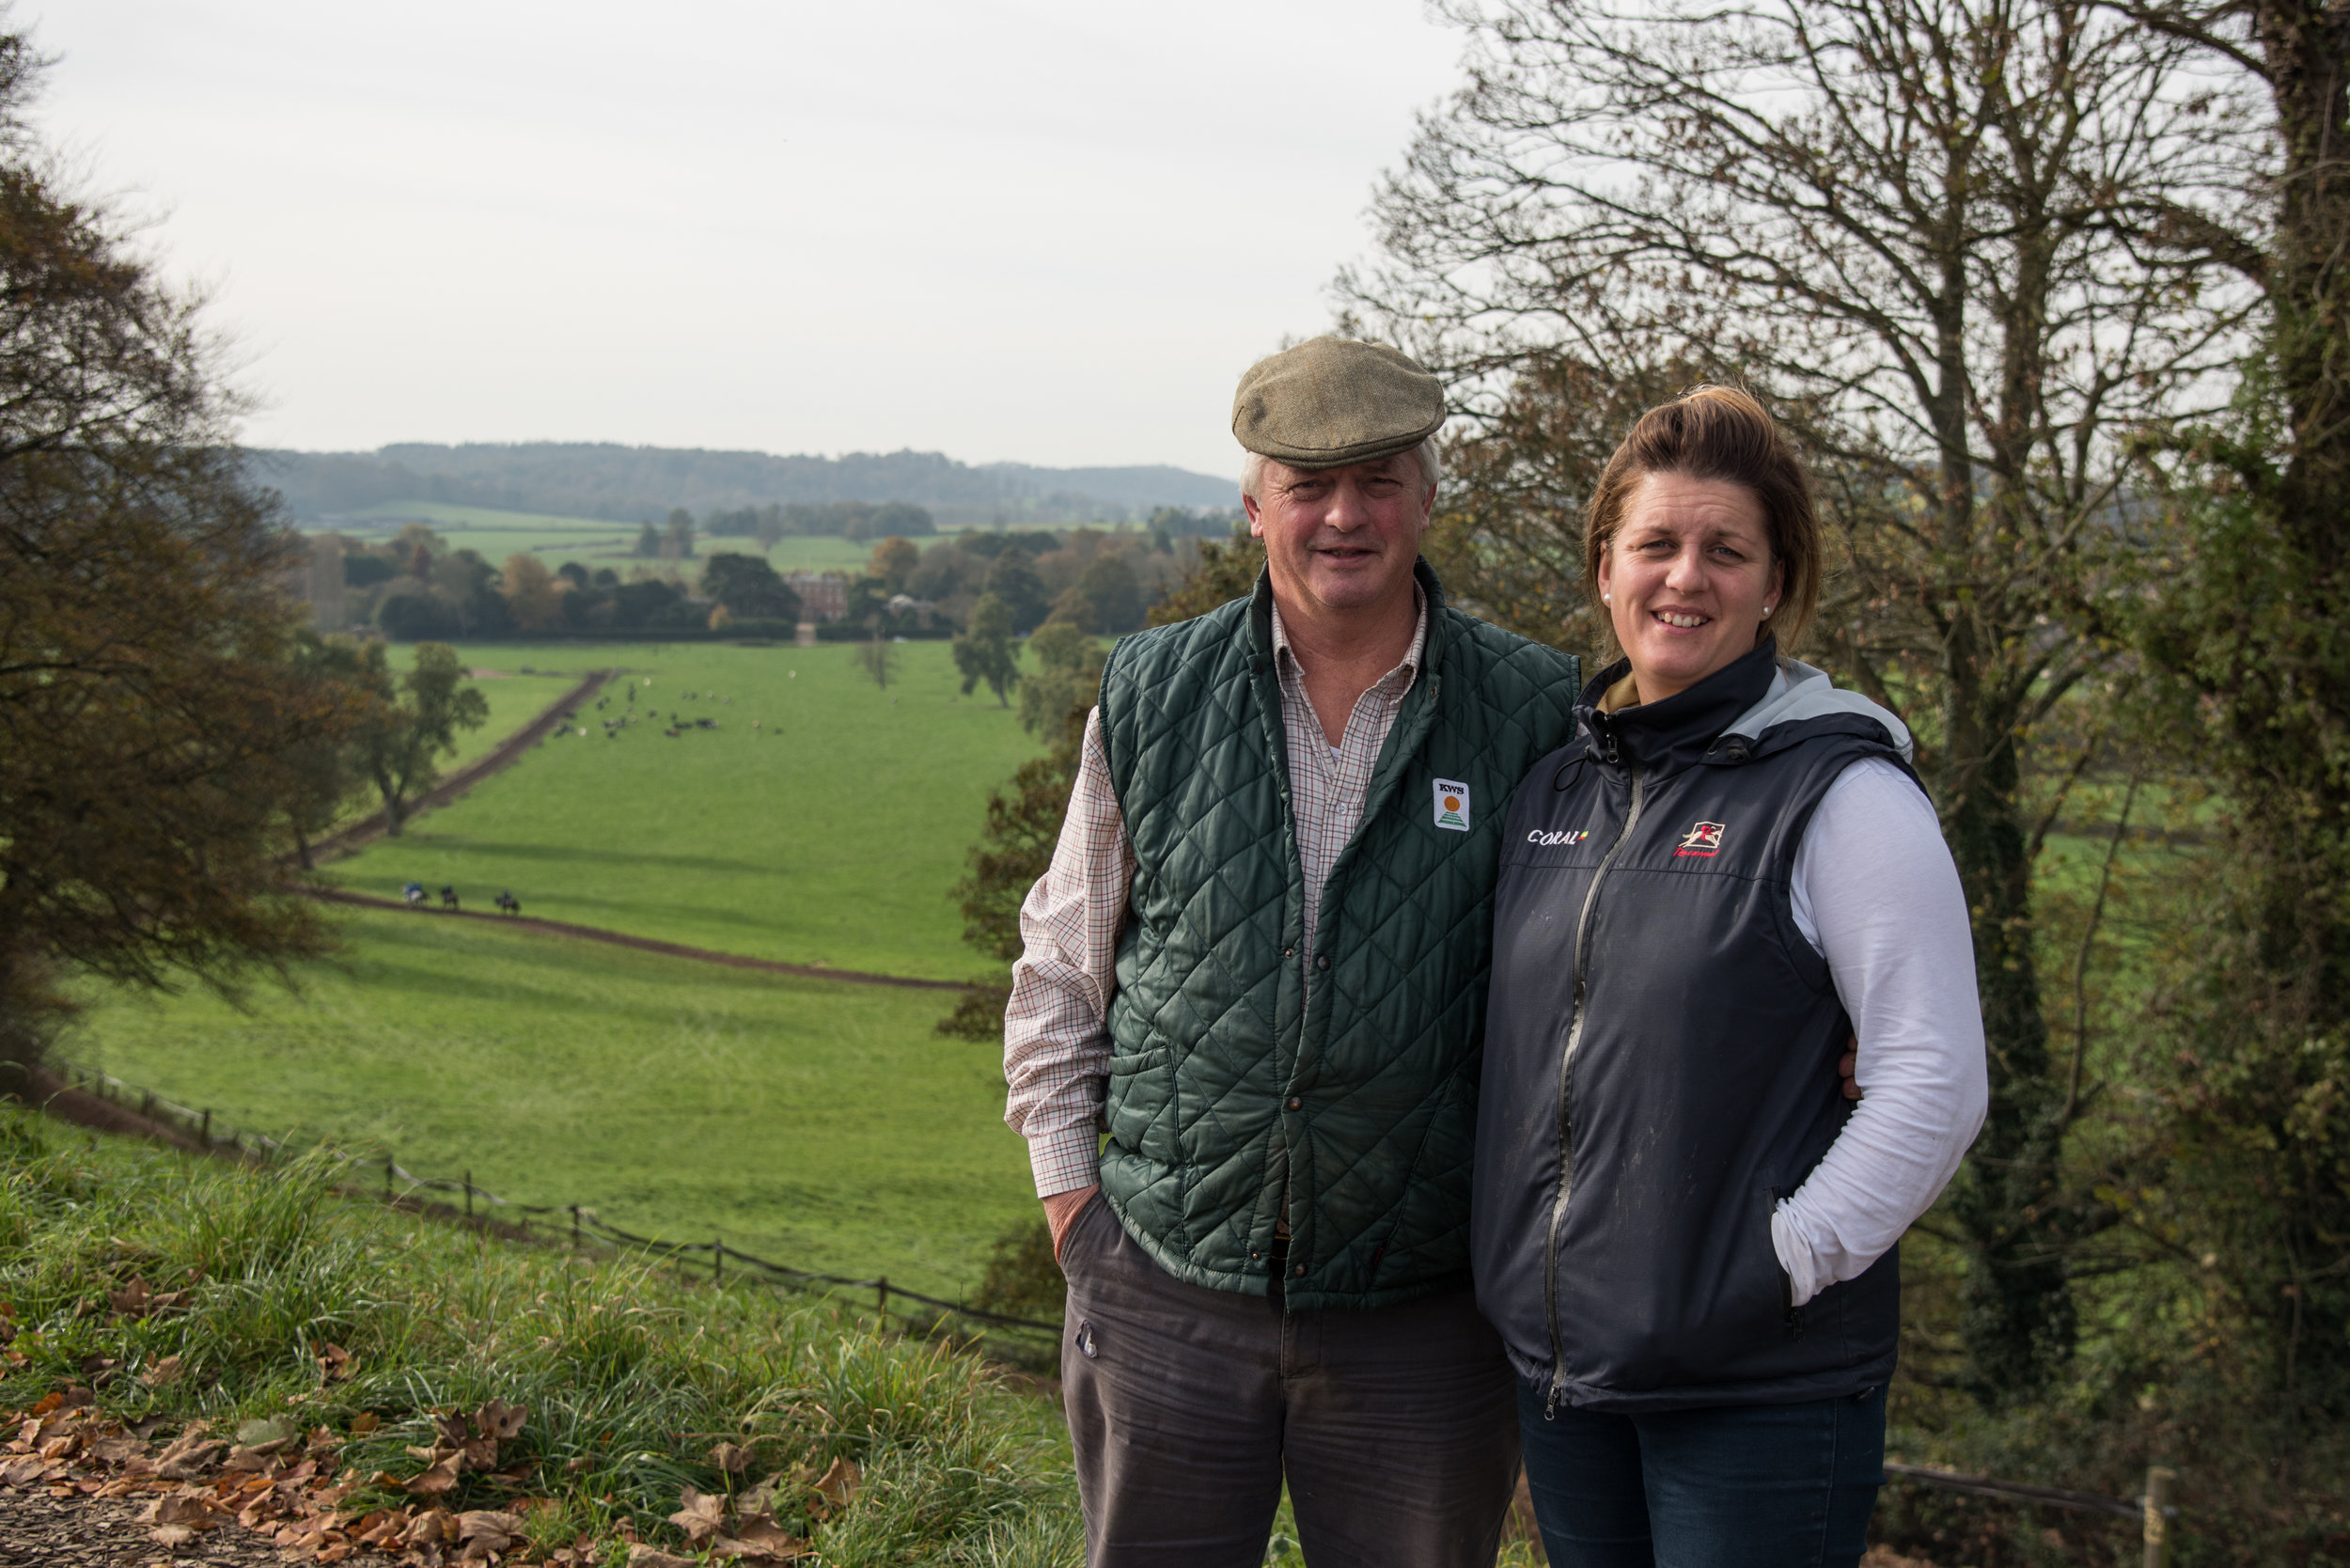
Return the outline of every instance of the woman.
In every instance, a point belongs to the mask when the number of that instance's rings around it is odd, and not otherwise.
[[[1540,762],[1515,794],[1496,895],[1492,988],[1477,1150],[1474,1243],[1479,1305],[1502,1334],[1517,1372],[1527,1475],[1551,1561],[1564,1568],[1856,1563],[1881,1474],[1886,1385],[1896,1360],[1899,1236],[1945,1186],[1984,1114],[1986,1077],[1966,902],[1899,718],[1778,651],[1796,641],[1819,597],[1822,552],[1806,474],[1766,412],[1745,393],[1705,386],[1643,416],[1606,469],[1588,510],[1586,578],[1625,655],[1584,688],[1576,740]],[[1836,1062],[1856,1033],[1858,1104],[1839,1093]]]

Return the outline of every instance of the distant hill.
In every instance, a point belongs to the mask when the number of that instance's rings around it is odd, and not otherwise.
[[[1159,506],[1222,509],[1237,505],[1236,481],[1167,466],[1051,468],[1016,463],[967,464],[932,452],[852,453],[838,458],[579,443],[393,445],[367,454],[255,450],[255,477],[279,491],[297,519],[311,523],[388,502],[424,500],[629,522],[657,520],[680,505],[699,515],[709,510],[826,501],[908,502],[923,506],[945,525],[1121,520],[1144,516]]]

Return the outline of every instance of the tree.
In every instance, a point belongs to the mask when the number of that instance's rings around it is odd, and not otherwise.
[[[303,610],[283,589],[304,553],[267,494],[252,485],[231,438],[239,411],[192,299],[164,284],[130,227],[62,187],[28,123],[42,62],[23,32],[0,29],[0,1057],[23,1068],[37,1063],[48,1023],[69,1007],[57,984],[75,975],[153,988],[190,979],[229,992],[258,965],[279,969],[329,945],[314,907],[286,896],[277,864],[289,808],[303,795],[301,757],[347,734],[352,717],[337,687],[312,680],[297,659]]]
[[[1010,612],[1000,599],[983,594],[973,609],[968,629],[952,640],[952,656],[963,677],[961,692],[968,696],[983,682],[998,698],[999,706],[1009,707],[1008,692],[1021,681],[1018,666],[1018,649],[1011,635]]]
[[[797,620],[800,607],[798,596],[763,557],[728,552],[710,556],[702,572],[701,590],[738,619]]]
[[[1073,622],[1058,620],[1047,622],[1028,638],[1028,650],[1039,665],[1038,672],[1022,682],[1021,722],[1029,733],[1049,744],[1066,715],[1073,712],[1082,715],[1095,705],[1104,657],[1104,648]]]
[[[435,641],[416,645],[414,665],[407,676],[393,678],[384,644],[369,644],[365,651],[365,667],[381,701],[373,721],[361,731],[358,744],[362,766],[382,799],[388,836],[400,836],[414,801],[437,780],[439,758],[456,750],[458,730],[480,728],[488,719],[488,705],[452,648]]]
[[[1049,614],[1050,603],[1042,581],[1035,571],[1031,557],[1023,549],[1008,549],[995,556],[983,581],[981,592],[994,595],[1007,606],[1015,634],[1024,635],[1035,629]]]
[[[1198,559],[1192,572],[1151,607],[1147,619],[1150,626],[1170,624],[1195,617],[1253,592],[1266,561],[1262,542],[1240,533],[1227,541],[1202,541],[1198,547]]]
[[[2181,551],[2143,575],[2147,606],[2136,639],[2167,700],[2168,739],[2195,755],[2225,800],[2196,940],[2182,951],[2151,1062],[2168,1113],[2132,1186],[2134,1211],[2159,1249],[2189,1248],[2223,1285],[2263,1394],[2295,1419],[2350,1411],[2350,13],[2336,4],[2159,0],[2117,8],[2141,24],[2186,44],[2264,104],[2235,202],[2146,201],[2133,214],[2140,241],[2228,269],[2259,294],[2262,347],[2230,417],[2183,429],[2161,446],[2186,459],[2173,499],[2189,530]]]
[[[905,591],[909,576],[920,562],[920,550],[902,537],[894,536],[882,540],[873,550],[867,570],[869,574],[883,581],[888,594],[895,595]]]
[[[1909,714],[1972,913],[1992,1063],[1993,1112],[1950,1205],[1968,1257],[1965,1330],[1972,1384],[1986,1402],[2029,1396],[2064,1365],[2074,1340],[2067,1249],[2100,1216],[2064,1200],[2056,1162],[2072,1107],[2052,1060],[2033,945],[2032,862],[2044,832],[2029,807],[2034,727],[2110,663],[2105,636],[2128,433],[2186,410],[2234,352],[2247,301],[2218,285],[2207,261],[2138,244],[2124,229],[2140,212],[2234,180],[2232,106],[2181,81],[2188,47],[2086,7],[2013,8],[1992,0],[1920,8],[1894,0],[1772,0],[1725,10],[1693,0],[1617,8],[1601,0],[1456,0],[1445,9],[1469,32],[1468,82],[1379,196],[1386,262],[1346,281],[1362,310],[1449,371],[1470,416],[1492,415],[1523,367],[1571,360],[1591,376],[1664,364],[1758,384],[1810,445],[1856,570],[1822,621],[1825,655],[1854,684]]]
[[[314,729],[290,750],[288,760],[290,787],[285,809],[288,825],[302,870],[314,870],[311,840],[332,829],[353,799],[370,785],[351,735],[381,720],[380,697],[366,656],[352,639],[306,631],[298,633],[289,657],[300,679],[311,689],[336,698],[350,721],[344,728]]]
[[[641,525],[639,534],[632,553],[635,557],[648,559],[658,558],[662,554],[662,536],[660,530],[650,521]]]
[[[859,668],[885,691],[898,671],[899,658],[895,646],[882,628],[880,619],[876,617],[870,637],[856,646],[856,658]]]
[[[566,590],[562,581],[535,555],[521,552],[509,557],[500,575],[504,596],[513,622],[525,630],[542,631],[560,626],[564,619],[562,599]]]
[[[953,890],[965,919],[964,941],[1000,967],[968,983],[952,1012],[935,1026],[940,1035],[999,1043],[1010,987],[1005,968],[1022,953],[1017,916],[1022,901],[1051,862],[1078,770],[1084,729],[1098,692],[1103,654],[1100,645],[1068,621],[1048,623],[1029,640],[1043,672],[1022,681],[1022,724],[1049,744],[1047,753],[1022,764],[1006,786],[990,795],[982,838],[969,853],[966,875]],[[1229,601],[1230,560],[1254,541],[1237,541],[1231,547],[1206,546],[1196,575],[1152,607],[1152,625],[1170,624]]]
[[[1053,614],[1094,634],[1118,635],[1140,628],[1145,608],[1141,588],[1130,563],[1120,555],[1105,552],[1096,555],[1085,567],[1076,580],[1057,601]]]
[[[658,553],[662,558],[678,559],[690,559],[694,557],[695,525],[691,512],[681,507],[672,509],[668,515],[666,526],[660,538]]]

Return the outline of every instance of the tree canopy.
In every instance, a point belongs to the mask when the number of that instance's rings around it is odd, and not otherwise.
[[[151,986],[189,976],[227,988],[255,964],[274,965],[321,950],[327,935],[308,904],[284,896],[278,864],[290,807],[313,792],[304,760],[347,732],[362,713],[344,685],[317,680],[300,656],[301,608],[285,592],[307,550],[279,525],[271,497],[251,484],[229,438],[239,408],[198,319],[196,300],[164,284],[109,211],[64,188],[27,125],[41,64],[24,33],[0,33],[0,1030],[20,1062],[38,1042],[39,1014],[57,1004],[51,977],[69,969]]]

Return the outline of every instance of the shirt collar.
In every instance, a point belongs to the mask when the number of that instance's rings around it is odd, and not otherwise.
[[[1391,688],[1396,694],[1409,689],[1422,662],[1428,631],[1427,598],[1418,582],[1414,582],[1414,593],[1417,619],[1413,638],[1402,661],[1376,683],[1374,689]],[[1284,680],[1298,668],[1277,602],[1270,605],[1272,641],[1277,666]]]

